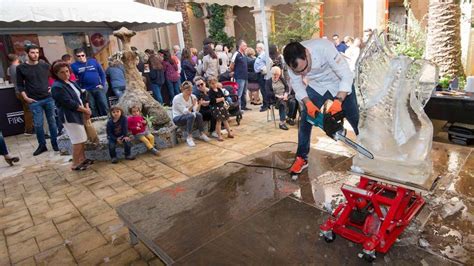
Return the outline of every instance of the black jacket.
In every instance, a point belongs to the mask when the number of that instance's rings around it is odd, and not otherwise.
[[[271,78],[269,79],[267,79],[265,85],[265,93],[267,97],[267,100],[270,104],[278,102],[277,101],[274,91],[273,90],[273,83]],[[286,81],[283,77],[284,76],[280,76],[280,79],[279,79],[283,84],[285,88],[285,92],[289,93],[289,88]]]
[[[163,69],[160,70],[151,68],[149,74],[149,76],[151,83],[157,84],[161,86],[162,85],[165,83],[165,73]]]
[[[69,85],[63,81],[57,80],[53,83],[51,91],[52,96],[58,109],[58,115],[62,122],[73,123],[84,125],[83,113],[78,111],[77,110],[80,105],[80,101],[74,89]],[[81,99],[85,107],[87,100],[87,92],[81,89],[77,83],[71,81],[77,89],[81,90]]]

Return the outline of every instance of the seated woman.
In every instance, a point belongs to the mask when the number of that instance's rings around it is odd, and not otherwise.
[[[197,90],[192,92],[195,96],[196,95],[198,102],[201,101],[201,106],[199,111],[202,115],[203,117],[203,121],[209,121],[210,125],[209,126],[209,133],[211,134],[215,131],[216,125],[216,121],[212,115],[211,113],[210,102],[209,94],[208,93],[209,91],[203,78],[201,77],[195,77],[194,80]]]
[[[173,123],[178,126],[186,126],[186,132],[185,130],[186,140],[187,144],[191,147],[195,146],[192,136],[193,127],[195,122],[200,132],[200,139],[206,142],[210,140],[204,132],[203,121],[203,117],[199,110],[202,104],[202,100],[198,101],[196,96],[192,94],[192,83],[188,81],[184,81],[180,87],[181,93],[177,95],[173,98],[172,112],[173,116]]]
[[[288,130],[288,127],[286,125],[286,113],[288,98],[288,86],[286,82],[282,76],[281,68],[275,66],[271,68],[271,72],[272,76],[271,79],[266,80],[265,88],[267,93],[268,101],[270,104],[274,104],[279,111],[280,121],[279,128],[283,130]]]
[[[72,165],[71,169],[76,171],[85,170],[93,162],[85,158],[85,143],[87,140],[87,135],[83,122],[91,116],[91,111],[88,104],[86,91],[80,88],[77,83],[70,80],[70,75],[71,71],[69,66],[66,62],[58,60],[54,62],[51,68],[51,74],[55,81],[52,86],[51,90],[52,96],[58,109],[58,116],[64,126],[73,146]]]

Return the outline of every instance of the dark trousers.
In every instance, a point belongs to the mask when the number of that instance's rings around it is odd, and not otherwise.
[[[293,97],[289,97],[288,101],[287,102],[288,107],[287,114],[288,118],[295,119],[296,119],[297,109],[297,104],[298,104],[297,100]]]
[[[304,107],[301,113],[301,120],[300,127],[298,135],[298,146],[296,155],[306,159],[308,154],[310,150],[310,141],[311,133],[313,125],[306,121],[307,112]],[[355,89],[353,85],[352,89],[352,93],[347,96],[342,105],[342,109],[344,112],[345,117],[348,121],[353,129],[356,135],[358,135],[358,127],[359,115],[356,96]],[[328,91],[323,95],[321,95],[315,91],[315,90],[308,86],[306,90],[308,94],[309,99],[319,108],[323,105],[325,101],[329,99],[334,100],[334,98]]]
[[[265,75],[258,73],[258,81],[263,100],[262,108],[266,108],[270,106],[269,105],[266,91],[265,86],[266,81],[265,80]]]
[[[116,149],[118,142],[109,139],[108,146],[109,150],[109,154],[111,158],[117,158]],[[130,156],[131,152],[131,143],[126,141],[122,142],[124,149],[125,156]]]
[[[8,151],[3,135],[1,130],[0,132],[0,155],[4,156],[7,155],[8,155]]]
[[[202,106],[200,111],[201,115],[202,113],[203,121],[209,121],[210,125],[209,126],[209,133],[211,133],[215,131],[216,123],[216,121],[212,115],[211,110],[209,109],[204,109],[203,111]]]

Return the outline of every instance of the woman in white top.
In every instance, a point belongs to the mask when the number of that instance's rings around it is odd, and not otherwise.
[[[352,40],[352,38],[349,38],[349,42],[347,43],[349,46],[346,50],[344,54],[345,57],[349,65],[351,71],[354,73],[355,69],[356,62],[358,58],[360,53],[360,49],[361,41],[359,38]]]
[[[225,73],[228,69],[229,62],[229,58],[226,52],[223,51],[223,46],[219,44],[220,45],[216,45],[215,50],[218,58],[219,64],[219,74]]]
[[[219,61],[217,55],[209,44],[204,47],[204,54],[206,54],[203,58],[203,67],[204,77],[207,79],[211,77],[218,79],[219,75]]]
[[[84,145],[87,140],[87,136],[84,125],[85,120],[91,117],[91,111],[87,102],[87,96],[85,90],[83,90],[75,83],[69,80],[71,71],[69,65],[63,61],[59,60],[54,62],[51,68],[51,73],[55,81],[52,86],[51,90],[52,96],[58,109],[58,116],[61,120],[73,146],[72,163],[71,170],[85,170],[93,161],[86,159],[85,154]]]
[[[191,147],[195,146],[192,136],[193,128],[195,122],[200,132],[200,139],[206,142],[210,140],[204,132],[203,119],[202,115],[199,111],[201,105],[201,101],[198,101],[195,95],[192,94],[192,88],[193,86],[191,82],[185,80],[180,87],[181,93],[177,95],[173,98],[172,115],[173,113],[173,123],[178,126],[185,126],[186,128],[185,135],[186,133],[186,140],[187,144]]]

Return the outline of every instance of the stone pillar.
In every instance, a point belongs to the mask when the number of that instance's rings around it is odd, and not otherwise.
[[[386,21],[385,22],[386,10],[386,0],[363,0],[363,29],[369,29],[375,30],[373,29],[381,30],[385,29],[385,25]]]
[[[251,12],[253,14],[255,21],[256,41],[263,41],[263,36],[261,18],[261,14],[257,4]],[[265,7],[266,17],[267,26],[269,37],[272,32],[273,27],[272,22],[272,18],[274,14],[274,10],[270,7]]]
[[[225,11],[224,16],[225,22],[225,26],[224,30],[226,34],[230,37],[232,36],[235,37],[235,28],[234,23],[237,16],[234,15],[232,6],[225,6]]]

